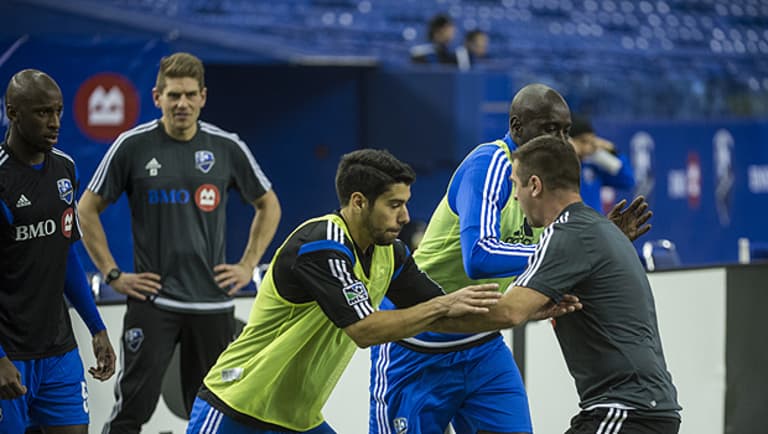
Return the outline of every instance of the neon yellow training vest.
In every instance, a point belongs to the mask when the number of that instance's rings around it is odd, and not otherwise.
[[[356,345],[346,333],[334,325],[316,302],[297,304],[287,301],[279,295],[275,287],[272,272],[275,263],[273,259],[260,287],[247,324],[242,333],[221,355],[204,380],[205,386],[232,409],[260,420],[298,431],[310,430],[324,421],[321,411],[356,349]],[[370,277],[366,276],[356,252],[353,274],[366,285],[372,306],[379,306],[389,286],[394,270],[394,246],[378,246],[374,247],[370,271]],[[299,228],[313,222],[330,220],[343,229],[347,237],[351,237],[343,219],[337,215],[330,214],[304,222]],[[274,258],[280,255],[285,242],[276,253]]]
[[[464,270],[460,239],[460,225],[458,215],[449,207],[447,193],[440,201],[429,222],[423,239],[414,253],[414,258],[420,269],[424,271],[448,293],[455,291],[469,285],[488,282],[494,282],[499,283],[502,293],[516,277],[471,280]],[[532,237],[524,236],[524,213],[511,194],[509,199],[502,209],[500,221],[500,241],[528,244],[536,243],[544,229],[534,229]],[[502,148],[511,162],[511,152],[507,144],[500,140],[478,146],[494,145]]]

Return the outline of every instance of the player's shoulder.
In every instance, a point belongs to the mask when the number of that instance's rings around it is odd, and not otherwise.
[[[75,161],[70,155],[63,151],[57,148],[53,148],[50,153],[51,163],[55,166],[61,168],[73,178],[73,181],[78,181],[77,168]]]
[[[392,246],[394,254],[395,260],[399,263],[405,262],[412,253],[410,249],[404,241],[398,238],[393,242]]]
[[[350,249],[354,248],[354,244],[351,238],[347,234],[342,226],[332,219],[319,218],[309,221],[296,230],[292,238],[299,240],[301,244],[316,243],[323,243],[329,246],[334,244],[345,246]]]
[[[115,152],[113,151],[119,148],[126,148],[145,145],[152,146],[156,145],[156,140],[147,140],[147,137],[156,133],[161,124],[158,118],[154,120],[140,124],[120,134],[112,143],[110,151]]]
[[[0,171],[4,172],[10,170],[12,165],[10,155],[6,143],[0,143]]]
[[[495,142],[485,142],[477,145],[466,157],[462,163],[465,166],[473,166],[477,165],[488,166],[492,164],[510,164],[509,160],[506,156],[505,149]]]
[[[50,156],[56,161],[65,165],[74,167],[75,163],[74,159],[70,155],[63,151],[59,149],[54,147],[51,151]]]
[[[584,203],[576,203],[568,206],[555,220],[551,226],[554,230],[564,233],[571,234],[574,236],[578,236],[589,230],[596,228],[596,224],[602,221],[607,221],[607,219],[596,211]]]
[[[232,145],[239,146],[244,143],[237,133],[223,129],[211,123],[200,120],[198,123],[201,133],[208,135],[215,141],[220,142],[226,145]]]
[[[281,256],[286,257],[292,257],[308,255],[320,252],[328,253],[333,252],[346,256],[353,262],[355,261],[354,244],[352,240],[338,223],[333,219],[321,217],[307,221],[294,231],[288,238],[281,249]]]

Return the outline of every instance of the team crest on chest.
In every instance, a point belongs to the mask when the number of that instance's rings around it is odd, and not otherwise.
[[[62,178],[57,181],[57,186],[59,194],[60,199],[67,203],[68,205],[72,204],[74,194],[73,187],[71,181],[67,178]]]
[[[202,172],[207,174],[211,170],[215,163],[215,158],[214,154],[210,151],[205,150],[195,151],[195,167]]]

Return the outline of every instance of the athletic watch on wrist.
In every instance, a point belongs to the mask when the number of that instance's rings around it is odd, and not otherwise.
[[[122,271],[118,268],[114,268],[109,271],[105,277],[104,282],[105,284],[109,284],[120,277],[122,273]]]

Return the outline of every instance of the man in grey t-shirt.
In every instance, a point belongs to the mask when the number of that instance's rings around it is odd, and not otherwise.
[[[542,318],[542,312],[560,313],[573,312],[555,320],[555,331],[568,367],[575,381],[580,400],[581,412],[573,418],[567,434],[604,433],[678,433],[681,408],[677,401],[677,393],[666,365],[659,334],[654,300],[646,274],[630,241],[613,223],[583,202],[579,193],[580,170],[578,158],[572,146],[561,139],[543,136],[532,140],[514,152],[512,176],[514,195],[532,226],[546,228],[525,272],[516,280],[489,314],[465,319],[476,322],[478,330],[516,326],[528,320]]]
[[[156,106],[162,110],[162,118],[138,126],[120,135],[110,147],[97,169],[80,202],[79,210],[85,245],[93,261],[114,289],[128,297],[123,336],[123,357],[114,410],[104,429],[104,433],[138,433],[151,416],[159,397],[163,376],[176,344],[180,343],[182,390],[185,407],[188,414],[204,375],[233,337],[235,331],[233,294],[251,280],[253,272],[275,232],[280,216],[279,202],[268,180],[245,143],[237,136],[197,119],[206,99],[203,65],[198,58],[186,53],[177,53],[162,59],[153,96]],[[122,272],[110,252],[98,214],[123,193],[127,194],[131,209],[136,273]],[[256,210],[245,251],[237,264],[225,263],[225,214],[229,188],[236,188]]]

